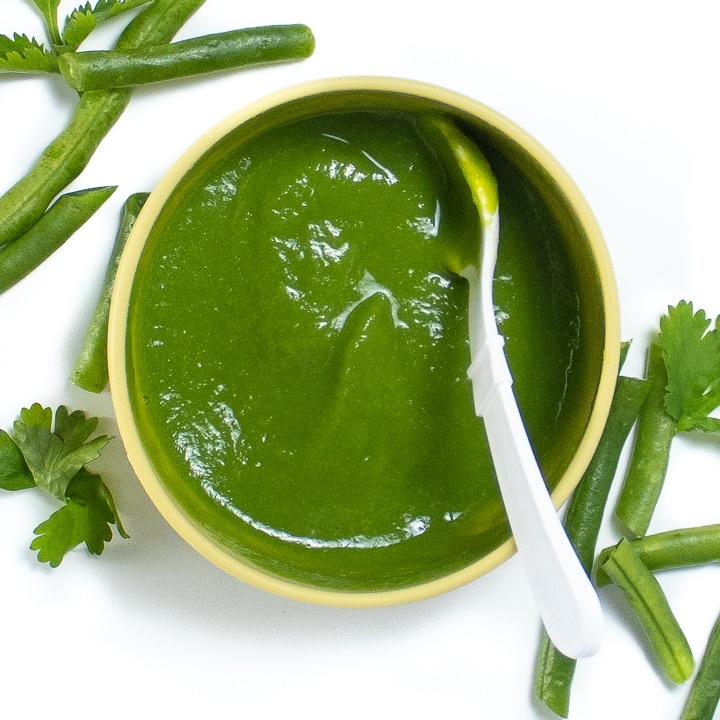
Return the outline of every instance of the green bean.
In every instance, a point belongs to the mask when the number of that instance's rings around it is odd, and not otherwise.
[[[646,374],[650,387],[647,399],[639,416],[635,442],[621,492],[615,510],[615,515],[633,536],[645,536],[660,494],[667,471],[671,444],[676,432],[676,423],[666,412],[664,404],[667,382],[667,373],[661,348],[653,342],[649,348]]]
[[[106,386],[108,380],[107,347],[108,321],[111,297],[118,265],[127,239],[138,215],[148,196],[148,193],[137,193],[128,197],[124,205],[121,221],[103,282],[99,298],[85,335],[82,348],[71,373],[70,379],[77,386],[90,392],[101,393]]]
[[[720,523],[706,526],[679,529],[650,535],[632,540],[631,546],[648,569],[654,572],[669,569],[706,564],[720,561]],[[602,565],[613,550],[614,546],[603,549],[598,556],[598,566]],[[599,570],[596,577],[597,586],[603,586],[611,581]]]
[[[0,200],[0,248],[14,240],[39,221],[48,206],[56,196],[60,192],[75,179],[88,163],[97,146],[125,108],[130,97],[128,91],[114,91],[110,93],[88,93],[83,95],[68,125],[49,146],[26,176],[7,192]]]
[[[236,68],[304,58],[312,54],[315,42],[312,32],[306,25],[296,24],[242,29],[204,36],[169,44],[165,44],[124,51],[89,51],[66,53],[59,58],[60,71],[71,86],[80,91],[112,89],[164,81]]]
[[[67,126],[48,146],[25,176],[21,179],[0,198],[0,248],[19,237],[38,221],[55,197],[67,187],[85,168],[101,141],[114,125],[128,104],[132,93],[129,89],[114,90],[83,93]],[[152,44],[168,43],[190,16],[203,4],[204,0],[155,0],[131,21],[120,36],[115,46],[119,50],[129,50]]]
[[[60,197],[30,230],[29,230],[0,252],[0,294],[21,280],[45,260],[91,217],[95,212],[110,196],[116,187],[100,187],[66,194]]]
[[[691,686],[680,720],[712,720],[720,701],[720,618],[719,616],[712,630],[696,676]]]
[[[596,546],[610,489],[619,464],[620,457],[630,432],[637,420],[650,388],[646,380],[628,377],[619,377],[607,422],[596,451],[588,467],[569,502],[565,520],[566,529],[585,569],[590,573],[594,563]]]
[[[630,431],[635,423],[649,388],[647,381],[619,376],[607,422],[597,448],[588,467],[570,500],[565,519],[565,529],[586,571],[590,574],[593,566],[595,549],[609,492],[618,466],[620,457]],[[556,649],[545,632],[543,632],[536,664],[534,689],[536,697],[558,715],[568,718],[571,686],[577,661],[565,656]]]
[[[660,669],[673,682],[679,684],[689,679],[694,669],[694,660],[688,642],[671,609],[662,588],[653,574],[641,561],[630,542],[623,538],[605,559],[602,568],[609,578],[624,594],[646,635],[653,653]]]
[[[542,702],[556,714],[564,718],[569,716],[571,688],[577,664],[577,660],[564,656],[554,645],[547,634],[543,629],[535,668],[534,691],[536,698]]]
[[[142,9],[135,19],[129,23],[120,35],[115,45],[117,50],[127,50],[155,44],[161,44],[169,42],[199,8],[204,4],[205,0],[153,0],[153,2]]]

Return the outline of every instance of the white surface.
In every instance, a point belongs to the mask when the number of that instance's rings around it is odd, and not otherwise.
[[[317,34],[317,53],[306,62],[140,91],[74,188],[117,183],[121,189],[79,233],[36,273],[0,298],[0,427],[9,428],[21,407],[36,401],[55,406],[60,402],[102,416],[102,430],[116,434],[109,395],[91,396],[66,381],[104,270],[122,200],[132,192],[151,188],[178,154],[205,129],[251,99],[298,81],[340,74],[398,75],[440,84],[473,96],[515,120],[545,145],[573,175],[597,214],[615,263],[622,307],[623,336],[637,340],[627,370],[641,369],[643,343],[667,305],[687,297],[713,314],[720,313],[716,276],[720,262],[717,211],[720,154],[715,3],[692,0],[684,4],[631,0],[577,3],[569,0],[534,0],[328,3],[316,0],[251,3],[209,0],[181,32],[185,36],[260,24],[306,22]],[[363,611],[313,607],[267,595],[225,576],[181,542],[149,503],[115,441],[97,466],[114,492],[131,540],[114,539],[100,559],[75,550],[56,571],[40,565],[28,547],[33,529],[54,507],[36,492],[0,495],[0,714],[15,720],[43,716],[64,707],[78,718],[189,717],[333,718],[448,717],[521,720],[553,717],[530,699],[539,620],[516,558],[468,587],[417,605]],[[648,661],[647,652],[617,594],[605,592],[606,638],[600,654],[579,664],[570,715],[581,720],[678,717],[688,687],[668,687]],[[59,81],[0,77],[0,192],[14,182],[69,116],[74,98]],[[668,481],[652,530],[718,521],[720,450],[717,440],[680,441],[674,452]],[[697,656],[720,609],[720,576],[714,567],[662,575],[662,583]],[[28,0],[2,0],[0,33],[43,33]],[[608,523],[601,542],[615,539]],[[111,32],[93,42],[103,46]]]

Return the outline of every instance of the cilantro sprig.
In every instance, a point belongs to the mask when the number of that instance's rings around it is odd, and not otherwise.
[[[61,507],[35,529],[35,537],[30,547],[38,553],[38,560],[56,568],[69,551],[83,543],[90,553],[100,555],[112,537],[112,524],[123,538],[128,537],[119,517],[112,495],[99,474],[89,471],[86,466],[98,457],[111,438],[103,434],[90,439],[98,426],[98,419],[86,416],[82,411],[69,412],[65,406],[60,405],[53,416],[52,410],[36,403],[29,408],[22,409],[20,417],[14,424],[12,435],[0,429],[0,489],[15,491],[36,487],[46,492],[62,503]]]
[[[66,16],[61,26],[58,20],[60,0],[32,0],[43,18],[47,35],[47,44],[23,34],[16,33],[11,37],[0,34],[0,73],[59,73],[57,60],[60,55],[69,52],[75,51],[94,29],[109,20],[125,12],[149,3],[154,0],[99,0],[93,5],[89,2],[74,9]]]

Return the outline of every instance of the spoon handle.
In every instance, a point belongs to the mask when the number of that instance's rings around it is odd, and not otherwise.
[[[487,338],[467,373],[473,384],[476,412],[483,418],[493,461],[506,512],[522,564],[536,599],[543,623],[550,638],[560,652],[572,659],[594,654],[602,643],[603,619],[599,599],[566,534],[553,504],[526,432],[512,388],[512,379],[503,350],[504,340],[499,334]]]

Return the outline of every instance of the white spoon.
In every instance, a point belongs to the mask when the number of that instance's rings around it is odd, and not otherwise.
[[[469,282],[469,339],[471,358],[468,376],[471,380],[476,414],[483,418],[495,470],[508,519],[525,572],[535,596],[543,623],[550,638],[559,651],[570,658],[579,658],[596,653],[602,641],[603,619],[599,599],[567,536],[556,512],[527,435],[512,388],[512,378],[504,351],[504,339],[497,329],[493,300],[493,280],[499,240],[499,203],[496,179],[487,160],[475,143],[462,133],[452,121],[443,117],[428,118],[432,135],[440,135],[448,145],[467,184],[480,217],[480,236],[466,247],[452,248],[452,257],[447,258],[449,268]]]

